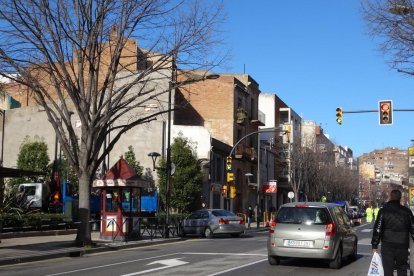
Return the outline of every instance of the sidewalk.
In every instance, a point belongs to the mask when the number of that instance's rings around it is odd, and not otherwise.
[[[175,242],[182,240],[181,238],[170,238],[166,239],[160,238],[149,240],[127,241],[129,242],[101,240],[99,236],[100,232],[92,232],[92,240],[95,245],[90,248],[80,248],[73,245],[77,234],[72,230],[64,230],[60,231],[56,231],[37,233],[32,233],[33,236],[4,238],[6,235],[3,234],[0,245],[0,265],[14,264],[63,257],[78,257],[87,254],[108,251],[114,251],[126,248],[140,247]],[[262,226],[257,229],[255,224],[251,229],[246,229],[246,233],[262,231],[268,230]],[[37,235],[42,234],[41,237]]]

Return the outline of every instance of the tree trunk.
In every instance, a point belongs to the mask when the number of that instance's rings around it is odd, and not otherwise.
[[[80,224],[79,224],[77,233],[76,242],[77,246],[83,247],[84,246],[90,246],[92,243],[91,237],[90,216],[90,175],[85,171],[80,175],[79,182],[79,220]]]

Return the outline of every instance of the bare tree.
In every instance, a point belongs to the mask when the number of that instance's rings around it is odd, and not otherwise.
[[[391,67],[403,73],[410,75],[414,75],[414,44],[412,39],[414,35],[414,1],[410,0],[365,0],[363,7],[364,17],[368,24],[369,32],[373,36],[381,37],[380,47],[389,62]]]
[[[187,72],[192,69],[211,70],[223,60],[221,54],[215,55],[214,46],[220,43],[220,36],[216,29],[223,20],[222,4],[215,1],[137,0],[119,1],[105,0],[49,1],[1,0],[0,19],[0,75],[5,76],[29,88],[37,104],[43,108],[71,165],[75,168],[79,179],[79,215],[81,223],[76,240],[80,246],[91,244],[89,199],[91,183],[98,167],[123,134],[135,126],[149,122],[167,111],[166,104],[169,92],[180,84],[173,80],[180,71],[174,69],[180,67]],[[70,118],[73,112],[79,116],[81,124],[81,135],[77,137]],[[187,78],[187,82],[204,79],[205,75],[194,75],[193,79]],[[145,112],[145,108],[158,104],[158,108],[151,113]],[[111,142],[103,149],[105,137],[111,133]]]

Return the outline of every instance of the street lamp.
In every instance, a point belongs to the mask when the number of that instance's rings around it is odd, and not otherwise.
[[[156,162],[157,158],[161,155],[160,154],[156,152],[152,152],[147,155],[149,156],[152,158],[153,166],[153,171],[154,171],[159,168],[157,167],[156,166]]]
[[[257,192],[256,204],[255,213],[255,218],[257,226],[258,229],[259,227],[259,214],[258,216],[259,210],[259,182],[258,180],[256,184]],[[248,184],[249,186],[251,182],[251,178],[253,177],[253,174],[251,173],[246,173],[245,175],[247,178]]]

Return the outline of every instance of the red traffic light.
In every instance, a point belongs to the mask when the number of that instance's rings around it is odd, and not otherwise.
[[[392,105],[392,101],[390,100],[382,100],[384,101],[379,101],[379,124],[382,125],[391,125],[393,122],[393,116],[392,111],[393,113]]]

